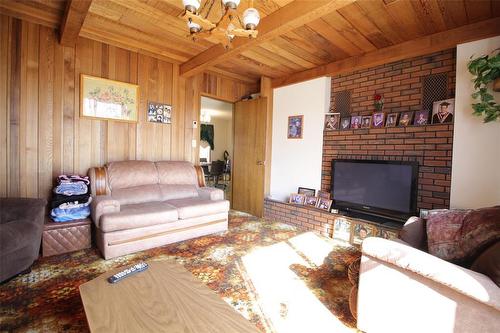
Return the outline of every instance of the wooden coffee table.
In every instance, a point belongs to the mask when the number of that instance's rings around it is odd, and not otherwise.
[[[115,284],[108,284],[107,278],[124,268],[112,270],[80,286],[80,293],[91,332],[209,332],[226,332],[251,333],[259,332],[256,327],[238,313],[211,290],[194,277],[181,265],[171,261],[159,261],[157,262],[148,262],[150,268],[145,271],[129,277]]]

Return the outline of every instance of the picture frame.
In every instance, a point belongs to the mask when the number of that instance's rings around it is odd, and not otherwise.
[[[319,190],[317,191],[317,195],[320,199],[321,198],[329,200],[331,199],[331,195],[330,192],[328,192]]]
[[[432,119],[432,124],[453,123],[454,117],[454,113],[455,99],[454,98],[433,102]]]
[[[324,125],[324,131],[339,130],[340,126],[340,113],[327,113],[325,114]]]
[[[80,117],[99,120],[109,120],[133,123],[138,123],[139,103],[139,86],[135,84],[112,80],[93,76],[85,74],[80,74]]]
[[[387,115],[387,117],[385,127],[396,127],[398,123],[398,119],[399,113],[391,113]]]
[[[351,120],[350,117],[343,117],[345,118],[341,118],[341,123],[340,128],[341,130],[345,130],[350,129]]]
[[[412,111],[406,111],[401,113],[400,118],[398,123],[399,125],[399,127],[406,127],[412,124],[413,116],[414,112]]]
[[[384,127],[385,123],[385,113],[383,112],[377,112],[373,114],[372,125],[373,128],[380,128]]]
[[[351,232],[351,222],[348,220],[344,218],[337,218],[334,220],[333,233],[332,237],[335,239],[341,240],[347,242],[351,241],[350,240]]]
[[[302,139],[303,137],[303,132],[304,116],[302,115],[296,115],[292,116],[288,116],[287,137],[289,139]]]
[[[317,205],[316,207],[323,210],[328,211],[330,211],[331,205],[332,207],[333,200],[331,200],[319,197]]]
[[[361,128],[361,116],[352,116],[351,119],[351,123],[350,128],[353,129],[357,129]]]
[[[381,228],[377,230],[377,235],[378,237],[387,239],[391,240],[398,239],[398,233],[394,231],[386,230]]]
[[[289,203],[293,204],[304,205],[305,201],[305,195],[296,193],[291,193],[289,199]]]
[[[153,102],[149,101],[148,104],[147,118],[148,122],[160,123],[165,124],[171,124],[172,112],[172,105],[167,104],[163,103]]]
[[[364,223],[353,223],[352,232],[352,243],[358,245],[362,243],[362,241],[368,237],[375,236],[377,231],[375,227],[371,225]]]
[[[316,207],[318,202],[319,198],[314,196],[305,196],[305,203],[303,203],[307,206],[314,207]]]
[[[371,126],[372,116],[362,116],[361,128],[370,128]]]
[[[416,111],[415,114],[413,125],[419,126],[426,125],[428,124],[429,118],[429,111],[425,110],[421,111]]]
[[[299,187],[297,193],[300,194],[304,194],[306,196],[315,196],[316,194],[316,190],[314,189],[302,187]]]

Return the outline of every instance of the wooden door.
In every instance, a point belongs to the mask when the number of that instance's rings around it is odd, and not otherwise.
[[[243,101],[235,103],[234,119],[234,138],[233,161],[233,190],[232,195],[233,209],[249,213],[255,216],[262,217],[263,213],[264,194],[266,137],[267,105],[267,98],[261,98],[248,101]]]

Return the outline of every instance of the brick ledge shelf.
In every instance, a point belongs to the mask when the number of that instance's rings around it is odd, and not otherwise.
[[[370,236],[376,236],[393,239],[397,237],[402,227],[391,224],[387,225],[382,225],[378,223],[366,220],[344,216],[344,215],[327,212],[317,208],[287,203],[270,198],[265,198],[264,203],[264,217],[270,219],[274,220],[295,226],[299,229],[305,231],[315,231],[326,237],[342,239],[358,245],[360,240],[355,238],[354,225],[361,224],[371,232]],[[335,220],[343,220],[348,222],[350,226],[350,232],[349,239],[342,237],[338,237],[334,232]]]

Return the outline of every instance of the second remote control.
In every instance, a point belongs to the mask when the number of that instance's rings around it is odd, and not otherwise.
[[[111,283],[116,283],[120,281],[125,278],[145,270],[149,267],[147,263],[143,262],[141,262],[129,268],[115,274],[108,278],[108,282]]]

